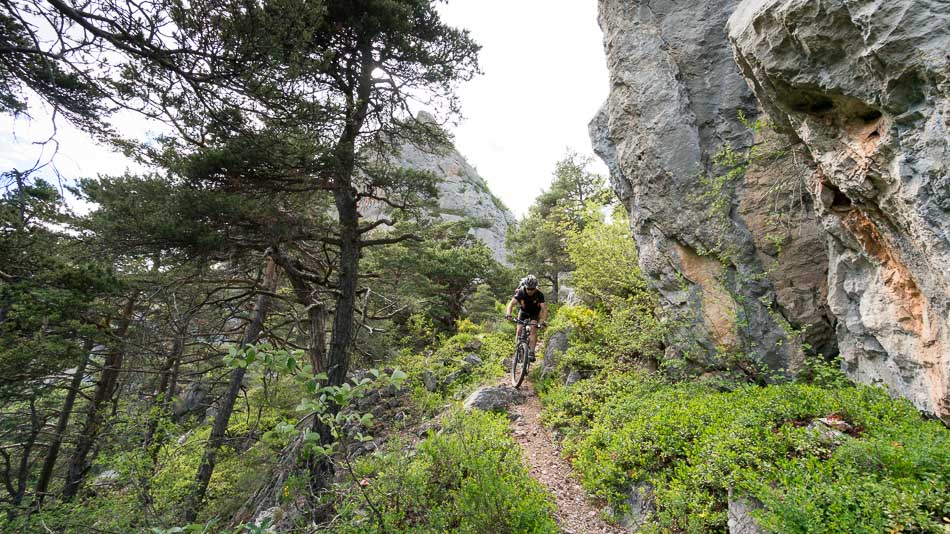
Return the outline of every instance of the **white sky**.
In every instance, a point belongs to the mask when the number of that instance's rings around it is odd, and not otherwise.
[[[454,130],[457,148],[487,181],[491,190],[518,216],[523,216],[538,194],[549,186],[555,164],[570,149],[593,157],[586,126],[608,94],[608,80],[601,33],[596,23],[596,0],[454,0],[438,6],[445,23],[470,30],[474,39],[481,45],[480,64],[484,74],[458,88],[464,119]],[[61,175],[68,180],[102,174],[120,174],[128,168],[139,170],[132,162],[96,142],[59,119],[56,139],[60,145],[54,162]],[[34,142],[48,138],[52,130],[48,112],[37,106],[31,110],[36,120],[0,116],[0,170],[29,167],[41,152]],[[122,117],[118,122],[125,132],[144,139],[155,134],[144,121]],[[606,175],[606,168],[596,156],[590,169]]]
[[[451,25],[469,29],[474,39],[481,45],[480,64],[484,74],[459,89],[465,120],[454,130],[457,148],[487,181],[491,190],[520,218],[542,190],[548,188],[556,162],[570,149],[593,157],[586,126],[608,95],[608,74],[602,44],[602,34],[597,24],[597,0],[452,0],[446,5],[439,5],[443,20]],[[591,169],[606,176],[608,170],[595,156]]]

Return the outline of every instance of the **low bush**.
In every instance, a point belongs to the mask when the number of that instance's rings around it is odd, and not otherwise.
[[[377,532],[404,533],[555,533],[560,531],[552,517],[554,509],[551,498],[521,463],[520,451],[509,435],[507,418],[483,412],[456,412],[448,415],[442,431],[426,438],[416,449],[406,446],[390,446],[387,453],[375,454],[360,460],[354,470],[358,483],[350,486],[337,509],[340,519],[333,531],[343,534]]]
[[[437,349],[421,354],[406,351],[394,362],[409,375],[409,384],[413,392],[413,403],[423,415],[431,415],[441,408],[449,400],[461,398],[480,385],[496,381],[508,370],[502,364],[504,359],[510,355],[514,348],[514,328],[506,327],[501,332],[489,334],[475,334],[469,329],[446,340]],[[438,385],[435,391],[430,392],[425,388],[424,377],[427,372]],[[473,354],[483,361],[480,365],[470,365],[462,362],[466,354]]]
[[[586,489],[621,509],[634,483],[649,482],[655,486],[656,510],[650,532],[727,532],[727,503],[730,489],[762,501],[766,507],[757,518],[769,531],[786,533],[905,532],[947,533],[950,511],[950,432],[940,422],[924,420],[908,402],[891,399],[883,389],[868,387],[823,387],[799,383],[763,387],[747,385],[725,393],[708,382],[671,383],[645,372],[619,372],[612,368],[569,387],[553,386],[544,394],[544,419],[567,435],[566,447]],[[845,432],[833,438],[810,426],[817,418],[841,421]]]

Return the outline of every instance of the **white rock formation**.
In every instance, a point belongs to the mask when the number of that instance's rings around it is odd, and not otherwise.
[[[455,221],[463,219],[471,219],[480,226],[473,229],[473,234],[491,249],[496,260],[508,266],[505,238],[508,227],[516,222],[514,216],[502,202],[492,194],[486,182],[456,149],[453,145],[437,150],[423,149],[410,144],[403,144],[396,159],[396,165],[403,168],[429,172],[438,178],[438,208],[444,221]],[[374,218],[373,206],[364,209],[363,215],[368,218]],[[418,119],[432,121],[431,116],[423,112]]]
[[[611,170],[611,184],[628,209],[643,273],[661,293],[667,309],[689,322],[679,348],[696,354],[695,342],[709,355],[722,346],[728,352],[750,354],[775,369],[794,368],[801,359],[799,339],[790,339],[790,330],[805,328],[805,341],[826,355],[836,353],[833,322],[825,302],[826,256],[809,195],[800,185],[809,170],[797,161],[795,151],[785,149],[783,155],[752,165],[744,181],[715,184],[727,170],[714,163],[714,155],[727,144],[741,153],[758,141],[773,144],[777,151],[785,148],[777,135],[757,138],[739,118],[740,113],[753,120],[760,111],[735,62],[723,28],[738,0],[668,2],[664,0],[600,0],[600,17],[611,80],[609,99],[590,125],[593,146]]]
[[[745,0],[730,19],[728,29],[738,63],[760,102],[787,133],[804,143],[817,168],[808,181],[827,237],[830,264],[828,301],[838,320],[837,335],[848,374],[858,381],[882,384],[921,408],[950,422],[950,52],[950,5],[944,0]]]

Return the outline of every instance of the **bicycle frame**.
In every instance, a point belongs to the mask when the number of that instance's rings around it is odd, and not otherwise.
[[[539,329],[543,327],[531,321],[512,318],[512,322],[519,324],[522,328],[517,340],[516,348],[511,361],[511,381],[513,387],[519,388],[527,373],[530,361],[528,355],[531,329],[530,328],[534,323]]]

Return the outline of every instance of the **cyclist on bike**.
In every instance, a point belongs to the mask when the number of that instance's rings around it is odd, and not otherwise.
[[[531,328],[529,344],[529,361],[535,361],[535,348],[537,341],[537,330],[539,323],[542,328],[546,325],[546,320],[548,312],[543,293],[538,288],[538,279],[530,274],[522,280],[520,285],[515,292],[506,309],[506,319],[510,320],[512,316],[512,308],[517,304],[520,308],[518,320],[531,320]],[[522,325],[518,324],[516,339],[520,336]]]

